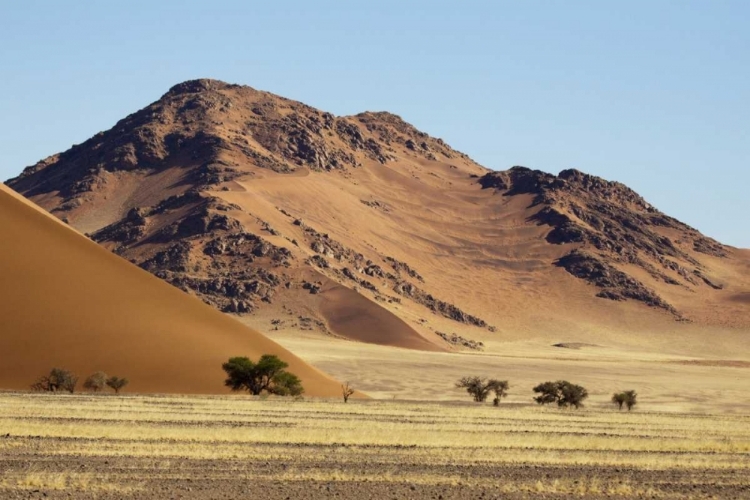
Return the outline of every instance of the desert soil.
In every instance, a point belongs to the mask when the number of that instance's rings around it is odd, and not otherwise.
[[[162,499],[289,498],[589,498],[750,498],[750,415],[631,412],[589,408],[576,411],[503,403],[500,408],[475,403],[364,401],[258,399],[242,396],[217,397],[52,395],[0,393],[0,498]]]

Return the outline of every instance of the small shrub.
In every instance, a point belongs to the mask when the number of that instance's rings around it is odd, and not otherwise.
[[[495,397],[493,400],[493,405],[498,407],[503,397],[504,398],[507,397],[507,392],[509,388],[509,384],[508,381],[495,381],[498,383],[492,388],[495,393]]]
[[[611,402],[616,405],[617,405],[619,410],[622,410],[625,401],[624,397],[624,393],[616,393],[612,395]]]
[[[350,387],[350,383],[348,381],[343,385],[341,386],[342,390],[342,394],[344,402],[347,403],[350,396],[356,391]]]
[[[43,376],[31,386],[32,390],[40,391],[53,392],[66,391],[70,393],[74,393],[78,382],[78,376],[67,370],[58,368],[53,368],[48,375]]]
[[[84,382],[83,387],[94,392],[98,392],[106,387],[108,378],[107,374],[101,371],[98,371],[88,377]]]
[[[619,410],[622,410],[623,406],[627,407],[628,411],[631,411],[633,407],[637,404],[637,392],[633,390],[629,390],[618,393],[613,394],[611,401],[615,404],[617,404]]]
[[[106,384],[108,386],[115,391],[116,394],[119,394],[120,390],[126,386],[130,382],[125,378],[121,378],[114,376],[107,379]]]
[[[51,383],[50,379],[51,378],[47,375],[41,377],[29,387],[32,389],[30,390],[43,392],[48,391],[53,392],[54,390]]]

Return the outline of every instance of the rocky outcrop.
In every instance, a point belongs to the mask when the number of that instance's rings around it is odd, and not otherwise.
[[[332,130],[334,123],[333,116],[327,113],[322,113],[301,105],[292,107],[297,111],[287,115],[282,115],[276,112],[267,112],[262,115],[262,119],[251,119],[246,124],[246,128],[257,142],[267,150],[299,166],[304,166],[320,171],[340,170],[345,168],[358,166],[358,162],[354,155],[334,145],[323,136],[323,130]]]
[[[480,351],[484,350],[484,343],[480,341],[471,340],[461,336],[454,333],[449,334],[447,333],[436,331],[435,333],[441,338],[448,343],[454,346],[458,347],[462,347],[473,350]]]
[[[240,208],[214,197],[202,195],[193,190],[184,194],[167,198],[156,206],[133,209],[121,220],[96,232],[91,238],[110,247],[115,251],[138,265],[179,288],[194,294],[223,311],[242,314],[254,311],[259,302],[270,302],[281,279],[271,270],[288,268],[293,257],[289,249],[272,244],[261,236],[245,231],[241,223],[229,214]],[[142,243],[153,249],[149,252],[141,252]],[[174,220],[167,224],[159,221]]]
[[[697,237],[693,243],[693,249],[696,251],[704,254],[722,258],[728,257],[728,251],[725,246],[724,246],[712,239],[704,237]]]
[[[125,245],[133,243],[145,235],[148,221],[147,218],[149,211],[145,209],[132,208],[123,219],[111,225],[106,227],[92,235],[93,241],[106,241],[115,242],[121,245]]]
[[[676,315],[677,311],[639,281],[592,255],[577,250],[557,260],[557,265],[563,268],[574,276],[582,279],[602,289],[596,296],[612,300],[622,300],[631,299],[642,302],[652,307],[661,308]]]
[[[472,325],[484,328],[492,328],[482,319],[466,313],[454,305],[438,299],[430,294],[425,292],[409,282],[400,282],[394,288],[395,292],[425,306],[432,311],[443,316],[458,322]]]
[[[399,276],[403,273],[423,283],[424,283],[424,279],[416,270],[412,268],[406,263],[398,260],[392,257],[387,256],[385,259]]]
[[[727,257],[728,253],[722,245],[701,235],[694,229],[661,213],[628,187],[571,169],[562,171],[557,176],[521,167],[515,167],[505,172],[489,172],[476,180],[485,189],[492,189],[505,196],[533,194],[532,205],[541,207],[530,220],[551,228],[546,236],[548,242],[557,245],[569,245],[585,249],[587,258],[582,261],[581,254],[573,252],[558,262],[573,274],[602,289],[597,295],[617,300],[628,298],[641,301],[648,305],[673,310],[651,290],[645,291],[639,283],[622,271],[611,272],[616,264],[637,265],[658,280],[669,284],[688,288],[705,284],[709,285],[710,280],[695,279],[700,273],[701,265],[690,252],[695,251],[719,257]],[[598,276],[603,267],[609,275],[618,277],[620,283],[615,286]],[[677,231],[686,238],[677,243],[662,231],[666,229]],[[592,273],[598,277],[591,280]]]
[[[386,112],[365,112],[352,117],[364,126],[369,132],[375,136],[373,143],[381,143],[387,147],[380,149],[393,150],[397,145],[417,155],[430,160],[447,159],[458,157],[469,158],[464,154],[454,150],[441,139],[431,137],[427,134],[418,130],[397,115]]]
[[[377,200],[360,200],[363,204],[367,206],[381,211],[387,213],[391,212],[391,208],[386,204]]]

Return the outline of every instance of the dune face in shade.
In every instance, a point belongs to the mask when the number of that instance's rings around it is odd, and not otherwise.
[[[343,286],[335,286],[330,289],[322,292],[323,300],[321,311],[332,331],[342,336],[364,342],[385,345],[397,345],[408,348],[435,351],[442,350],[436,345],[429,342],[418,334],[404,321],[353,291]]]
[[[97,370],[129,378],[130,384],[126,390],[131,392],[196,393],[227,393],[221,364],[232,356],[259,357],[263,353],[276,354],[289,363],[289,370],[301,377],[307,394],[317,396],[339,396],[339,384],[264,336],[156,278],[94,243],[5,187],[0,185],[0,274],[2,281],[0,292],[0,388],[25,389],[40,376],[54,367],[68,368],[83,378]]]

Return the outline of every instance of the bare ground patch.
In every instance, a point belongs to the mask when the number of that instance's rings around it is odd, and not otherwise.
[[[671,363],[685,365],[713,367],[747,368],[750,368],[750,362],[741,360],[713,360],[697,359],[695,360],[683,360],[671,361]]]

